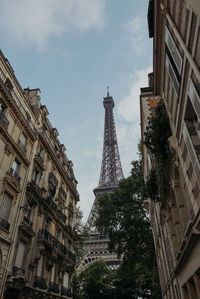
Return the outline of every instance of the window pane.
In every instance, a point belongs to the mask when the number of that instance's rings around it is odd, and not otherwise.
[[[4,220],[8,221],[9,217],[12,204],[12,198],[8,193],[4,193],[4,194],[0,210],[0,218],[4,219]]]

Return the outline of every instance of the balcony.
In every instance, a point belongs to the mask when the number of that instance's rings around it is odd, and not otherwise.
[[[39,231],[38,238],[40,241],[44,241],[48,243],[50,245],[58,250],[64,257],[69,259],[75,263],[76,259],[75,255],[69,250],[68,250],[66,246],[65,246],[56,238],[50,233],[49,233],[47,229],[40,229]]]
[[[32,227],[33,224],[28,217],[24,216],[24,222],[30,226]]]
[[[31,193],[35,193],[38,195],[36,196],[42,197],[43,195],[43,189],[41,188],[32,180],[32,181],[28,183],[27,187],[27,191],[29,191]]]
[[[0,123],[4,128],[5,129],[7,130],[10,122],[9,122],[4,113],[0,113]]]
[[[72,294],[70,289],[63,287],[61,287],[61,295],[64,296],[72,297]]]
[[[50,172],[49,177],[49,182],[55,187],[57,187],[58,183],[58,181],[56,177],[53,172]]]
[[[49,291],[57,294],[59,293],[59,288],[58,284],[54,283],[55,282],[50,282],[49,285]]]
[[[47,289],[47,285],[45,279],[44,279],[40,277],[36,276],[34,280],[33,287],[37,287],[44,290]]]
[[[13,169],[11,167],[10,171],[10,175],[19,183],[20,183],[20,177],[18,173]]]
[[[27,151],[26,147],[19,139],[18,144],[20,148],[21,148],[24,153],[28,152]]]
[[[58,208],[56,213],[59,219],[60,218],[65,224],[66,222],[67,217],[66,216],[61,210],[60,210]]]
[[[39,166],[41,170],[44,170],[44,161],[42,156],[40,155],[42,154],[37,153],[35,157],[35,161]]]
[[[64,190],[63,187],[60,187],[59,190],[59,194],[61,197],[62,198],[65,200],[66,200],[67,194]]]
[[[53,199],[51,197],[47,197],[46,200],[46,201],[48,205],[51,209],[51,210],[56,211],[57,210],[57,206]]]
[[[1,218],[0,219],[0,227],[4,229],[8,232],[9,232],[10,224],[5,220]]]

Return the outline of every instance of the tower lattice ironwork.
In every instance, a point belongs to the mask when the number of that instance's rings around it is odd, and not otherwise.
[[[117,256],[108,252],[108,244],[109,240],[107,236],[100,234],[97,230],[95,226],[95,220],[97,216],[97,206],[96,208],[97,197],[101,194],[105,192],[111,192],[117,187],[120,180],[123,179],[123,173],[120,158],[119,152],[116,132],[113,111],[114,106],[114,102],[113,98],[109,94],[109,88],[107,91],[107,97],[104,98],[103,103],[105,110],[104,135],[103,151],[101,169],[98,187],[94,189],[95,199],[87,221],[90,231],[88,240],[84,243],[84,247],[85,255],[84,260],[79,267],[80,271],[86,267],[89,263],[99,259],[104,259],[109,267],[116,267],[119,263]]]

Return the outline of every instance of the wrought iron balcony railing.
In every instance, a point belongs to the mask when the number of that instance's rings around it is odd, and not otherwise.
[[[10,122],[9,122],[4,113],[0,113],[0,123],[7,131]]]
[[[63,187],[60,186],[59,191],[59,196],[60,194],[62,198],[66,200],[67,194],[64,190]]]
[[[70,259],[74,262],[76,261],[76,258],[74,254],[65,246],[56,238],[46,229],[40,229],[39,231],[38,238],[39,240],[43,240],[47,242],[49,244],[57,249],[65,258],[69,258]]]
[[[47,285],[45,279],[44,279],[40,277],[36,276],[34,280],[33,287],[37,287],[44,290],[47,289]]]
[[[20,178],[21,179],[19,175],[15,170],[11,168],[10,170],[10,174],[16,181],[20,182]]]
[[[27,190],[30,192],[34,192],[32,191],[36,192],[41,198],[43,191],[42,193],[42,189],[32,180],[32,181],[28,183],[27,188]]]
[[[64,296],[72,297],[72,294],[70,289],[63,287],[61,287],[61,295]]]
[[[49,291],[57,294],[59,293],[59,288],[58,284],[54,283],[55,282],[50,282],[49,285]]]
[[[46,203],[47,202],[49,207],[54,211],[56,212],[57,208],[57,206],[53,199],[51,197],[47,197],[46,199]]]
[[[67,216],[66,218],[66,215],[60,210],[58,208],[56,213],[59,218],[65,223],[66,223]]]
[[[19,139],[18,144],[19,146],[23,151],[25,154],[27,151],[26,147]]]
[[[24,222],[25,222],[30,226],[32,227],[33,224],[28,217],[24,216]]]
[[[2,218],[0,218],[0,227],[4,229],[9,232],[10,225],[7,221]]]
[[[49,176],[49,180],[55,188],[56,186],[57,188],[58,182],[58,181],[56,177],[53,172],[50,172]]]

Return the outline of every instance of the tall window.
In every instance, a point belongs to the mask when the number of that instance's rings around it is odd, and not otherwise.
[[[24,257],[25,253],[26,244],[22,242],[20,242],[18,246],[18,248],[15,262],[15,266],[18,268],[23,268]]]
[[[43,149],[39,144],[38,150],[38,154],[42,159],[43,157],[44,151],[43,153]]]
[[[6,192],[5,191],[3,198],[0,209],[0,218],[1,218],[7,221],[8,222],[9,217],[11,209],[13,198]]]
[[[23,133],[22,133],[19,139],[18,143],[22,150],[25,152],[28,151],[26,149],[26,145],[27,139]]]
[[[0,115],[1,113],[4,114],[5,113],[7,108],[1,101],[0,99]]]
[[[18,160],[16,159],[15,159],[12,166],[12,170],[16,173],[19,173],[20,164]]]
[[[41,256],[38,263],[37,272],[37,276],[40,277],[42,276],[42,272],[43,260],[43,255],[41,255]]]
[[[33,181],[38,185],[40,180],[41,174],[36,168],[33,173]]]

